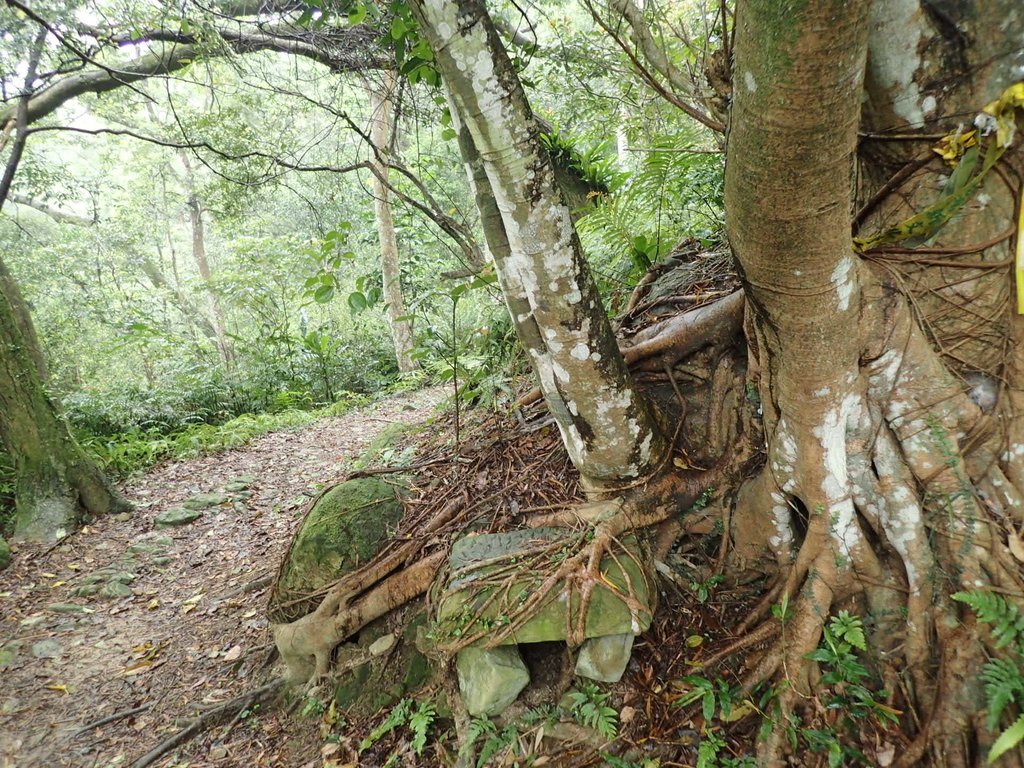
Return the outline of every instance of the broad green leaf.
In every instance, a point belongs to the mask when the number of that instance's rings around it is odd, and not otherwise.
[[[362,292],[354,291],[348,296],[348,302],[350,309],[354,312],[359,312],[365,310],[368,305],[367,298]]]
[[[988,755],[987,761],[990,765],[1006,752],[1021,743],[1024,738],[1024,715],[1021,715],[1014,724],[1007,728],[999,737],[993,745]]]
[[[313,298],[318,303],[328,303],[333,298],[335,291],[334,285],[321,285],[314,293]]]

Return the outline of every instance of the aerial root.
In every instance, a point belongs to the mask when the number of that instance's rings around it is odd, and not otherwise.
[[[315,611],[291,623],[273,626],[274,640],[288,668],[290,681],[294,683],[306,682],[310,677],[321,678],[328,674],[334,647],[365,625],[424,593],[444,561],[446,554],[442,549],[392,575],[351,602],[346,599],[325,599]]]

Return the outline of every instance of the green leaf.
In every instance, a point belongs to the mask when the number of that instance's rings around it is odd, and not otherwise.
[[[716,701],[714,693],[712,691],[708,691],[702,698],[702,714],[706,723],[710,723],[714,718],[716,707]]]
[[[445,128],[441,134],[441,138],[446,141],[456,138],[457,134],[453,128]]]
[[[390,33],[393,40],[398,41],[407,35],[409,31],[409,28],[405,20],[400,17],[397,17],[392,21]]]
[[[354,291],[348,296],[348,304],[351,310],[356,313],[360,312],[366,309],[368,305],[367,298],[362,292]]]
[[[322,304],[330,302],[333,298],[335,291],[335,287],[332,285],[321,285],[313,294],[314,301]]]
[[[1014,724],[1005,730],[999,737],[993,745],[988,755],[987,761],[990,765],[1006,752],[1019,744],[1024,738],[1024,715],[1021,715]]]
[[[349,24],[354,26],[362,23],[366,18],[368,11],[368,6],[364,3],[358,3],[349,14],[348,18]]]

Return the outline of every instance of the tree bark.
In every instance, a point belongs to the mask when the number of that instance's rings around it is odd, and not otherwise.
[[[187,155],[183,152],[179,154],[185,171],[185,183],[188,196],[186,204],[188,209],[192,247],[192,254],[201,278],[207,298],[207,303],[215,334],[216,346],[226,366],[230,367],[234,359],[234,350],[228,338],[223,306],[213,286],[213,275],[206,251],[206,239],[202,204],[196,193],[196,185],[192,167]]]
[[[407,373],[418,369],[418,364],[411,356],[414,346],[412,327],[403,293],[397,240],[392,215],[388,182],[389,166],[387,159],[391,153],[392,131],[391,127],[393,99],[397,81],[393,71],[387,71],[380,85],[371,85],[371,141],[375,148],[370,162],[373,167],[372,184],[376,222],[381,252],[381,263],[383,282],[383,294],[397,361],[400,372]]]
[[[131,507],[76,442],[45,391],[45,379],[37,361],[40,357],[25,306],[16,285],[4,266],[0,263],[0,370],[0,438],[14,462],[17,477],[15,495],[15,539],[50,540],[70,532],[80,521],[82,511],[97,515],[125,511]]]
[[[571,459],[589,486],[599,490],[651,472],[664,457],[666,446],[643,398],[639,396],[623,361],[595,285],[581,252],[569,211],[557,187],[551,165],[539,144],[539,132],[518,79],[482,4],[476,0],[418,0],[411,4],[431,44],[454,105],[453,119],[466,127],[480,156],[510,249],[506,258],[494,252],[497,275],[520,339],[529,354],[547,403],[559,427]]]
[[[954,591],[997,588],[1019,594],[1021,578],[1006,556],[996,520],[1020,516],[1021,490],[1008,480],[1018,459],[1005,449],[1007,430],[984,416],[943,362],[974,371],[992,361],[992,345],[980,344],[968,326],[981,320],[1009,330],[1006,274],[982,291],[991,268],[955,262],[969,254],[974,263],[998,229],[1012,224],[1013,206],[990,185],[1016,170],[1011,151],[970,205],[933,234],[856,257],[848,230],[855,202],[861,228],[891,227],[943,195],[944,180],[921,185],[905,143],[941,113],[970,117],[1009,84],[1010,69],[990,66],[997,53],[981,49],[976,67],[969,58],[958,62],[956,25],[930,3],[811,2],[795,9],[765,0],[751,0],[737,9],[734,85],[726,175],[726,209],[730,241],[740,265],[747,299],[751,374],[758,380],[767,442],[767,466],[741,493],[732,522],[737,539],[755,530],[778,560],[782,593],[795,601],[784,641],[760,661],[750,684],[784,670],[786,681],[771,734],[759,751],[759,764],[781,767],[792,749],[785,733],[803,697],[814,696],[816,674],[807,659],[818,644],[832,605],[856,595],[877,625],[871,646],[900,655],[899,675],[924,727],[897,765],[910,766],[929,751],[936,764],[958,766],[975,760],[964,744],[983,739],[969,715],[982,705],[976,673],[984,658],[984,640],[950,597]],[[942,88],[929,80],[939,61],[945,69]],[[1008,6],[988,17],[988,27],[1002,23]],[[940,135],[956,125],[940,121],[927,127]],[[1016,423],[1013,412],[1001,411],[1003,425]],[[995,138],[978,136],[984,155]],[[935,137],[915,149],[929,152]],[[857,166],[858,130],[864,137]],[[971,12],[972,25],[987,14]]]

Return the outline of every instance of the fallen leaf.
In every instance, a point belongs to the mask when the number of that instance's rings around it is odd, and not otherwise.
[[[896,748],[894,744],[888,742],[877,748],[875,755],[876,762],[879,768],[888,768],[894,761]]]
[[[719,718],[722,722],[729,723],[737,722],[748,715],[757,711],[756,706],[750,700],[746,700],[732,707],[727,717],[724,713],[720,713]]]
[[[321,756],[326,759],[339,752],[341,748],[340,744],[336,742],[330,742],[323,745],[321,749]]]
[[[148,671],[154,664],[153,660],[146,659],[133,664],[132,664],[124,668],[123,673],[126,676],[131,676],[139,674],[144,671]]]
[[[44,686],[46,689],[54,691],[63,693],[66,695],[70,695],[70,692],[67,686],[62,684],[58,684],[56,685],[48,685]]]
[[[153,598],[147,605],[147,610],[155,610],[159,608],[161,604],[159,599]]]
[[[60,587],[66,584],[68,582],[60,580],[51,584],[50,587],[52,589]]]
[[[242,654],[242,647],[236,644],[229,649],[224,655],[223,657],[225,661],[234,661],[240,658]]]
[[[1017,562],[1024,562],[1024,544],[1019,533],[1011,529],[1008,536],[1008,546],[1013,557],[1019,561]]]

